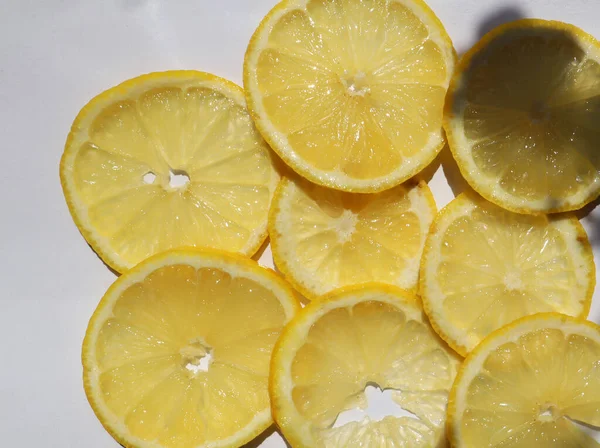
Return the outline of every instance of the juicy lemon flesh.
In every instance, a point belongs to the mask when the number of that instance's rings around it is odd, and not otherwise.
[[[78,206],[85,209],[90,226],[106,247],[131,266],[156,253],[178,247],[203,246],[238,252],[248,251],[248,243],[266,222],[271,192],[269,186],[274,175],[266,146],[256,131],[246,110],[222,93],[207,87],[160,86],[149,90],[134,98],[120,100],[100,111],[83,136],[73,163],[72,173]],[[173,177],[182,176],[181,184],[173,186]]]
[[[442,328],[448,321],[461,336],[468,350],[474,348],[485,336],[504,325],[524,316],[537,313],[554,311],[578,317],[584,311],[589,281],[579,280],[576,269],[589,269],[574,259],[566,244],[565,238],[576,240],[577,236],[564,234],[548,218],[515,214],[480,200],[470,213],[455,220],[446,230],[441,241],[441,261],[438,267],[436,281],[443,295],[442,310],[443,319]]]
[[[269,408],[267,385],[271,352],[285,321],[285,313],[280,303],[271,291],[249,279],[237,277],[215,268],[196,269],[187,265],[174,265],[158,269],[142,281],[131,286],[120,296],[114,307],[111,317],[104,322],[98,336],[95,349],[97,381],[101,399],[120,425],[124,425],[130,435],[148,442],[157,441],[160,446],[178,448],[197,446],[229,437],[247,426],[256,414]],[[198,370],[202,358],[212,355],[206,371]]]
[[[311,423],[312,436],[319,447],[339,447],[361,442],[363,446],[378,446],[382,438],[388,438],[401,446],[433,446],[443,426],[449,389],[454,378],[454,367],[450,358],[429,326],[395,306],[377,301],[366,301],[355,305],[331,310],[317,320],[310,329],[305,342],[293,358],[291,374],[293,384],[292,397],[295,406],[304,419]],[[388,417],[378,422],[352,422],[337,428],[331,426],[341,412],[364,404],[364,388],[373,382],[383,389],[394,389],[394,399],[400,406],[416,415],[419,419]]]
[[[313,295],[320,295],[339,287],[373,281],[396,285],[409,290],[415,288],[418,277],[418,267],[426,236],[436,208],[426,185],[402,185],[381,193],[360,195],[336,191],[304,182],[283,181],[281,193],[276,200],[279,211],[275,217],[276,234],[275,253],[287,266],[284,270]]]
[[[468,386],[466,393],[466,406],[460,428],[463,446],[501,446],[520,448],[548,447],[552,446],[569,447],[596,447],[600,445],[578,427],[574,421],[600,428],[600,413],[597,406],[600,401],[600,374],[598,362],[600,358],[600,343],[582,335],[565,333],[560,329],[549,328],[535,331],[522,336],[516,341],[503,344],[489,354],[480,371]]]
[[[405,163],[410,167],[412,158],[428,145],[432,135],[441,143],[442,111],[447,84],[448,72],[443,52],[429,36],[428,28],[409,8],[394,0],[343,1],[309,0],[305,8],[290,10],[275,23],[256,64],[256,78],[264,109],[277,132],[284,135],[295,154],[312,166],[324,171],[342,173],[356,179],[371,179],[389,174]]]
[[[486,178],[496,179],[501,190],[525,200],[546,200],[551,208],[554,202],[577,193],[591,184],[600,182],[600,133],[596,127],[600,116],[600,64],[586,56],[580,45],[564,32],[535,29],[528,31],[520,29],[499,38],[474,59],[467,71],[465,85],[459,93],[464,96],[466,104],[463,114],[465,136],[470,143],[474,164]]]

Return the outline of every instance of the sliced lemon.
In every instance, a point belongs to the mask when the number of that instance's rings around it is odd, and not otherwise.
[[[585,231],[576,218],[568,215],[555,217],[522,215],[504,210],[472,193],[460,195],[442,210],[435,219],[426,243],[421,267],[420,290],[425,309],[435,329],[455,350],[464,356],[491,332],[521,317],[537,313],[554,311],[575,316],[588,316],[595,284],[595,267],[592,250]]]
[[[283,178],[275,194],[269,218],[269,230],[274,263],[290,282],[309,300],[340,287],[373,281],[387,283],[411,290],[416,289],[420,261],[425,239],[436,211],[436,206],[431,191],[425,183],[408,183],[382,193],[363,195],[341,192],[318,186],[302,180],[292,180]]]
[[[283,160],[297,172],[315,183],[341,190],[359,192],[378,192],[399,184],[416,174],[433,160],[444,144],[442,121],[444,99],[455,63],[453,46],[442,24],[426,4],[418,0],[283,0],[265,17],[252,38],[246,54],[244,69],[244,82],[249,108],[261,133]]]
[[[491,334],[467,357],[452,389],[448,414],[448,422],[453,446],[460,448],[512,447],[516,448],[583,447],[587,448],[600,447],[579,423],[600,428],[600,326],[555,313],[526,317]]]
[[[108,265],[121,273],[155,253],[178,247],[209,247],[251,255],[257,251],[265,239],[269,204],[278,181],[266,144],[255,129],[247,111],[241,88],[221,78],[195,71],[171,71],[140,76],[102,93],[85,106],[76,118],[66,144],[60,168],[61,179],[65,196],[75,223],[88,242]]]
[[[576,27],[562,23],[527,19],[503,25],[489,33],[461,59],[449,91],[444,123],[451,149],[463,175],[472,187],[488,200],[513,211],[535,214],[579,209],[600,194],[600,135],[597,124],[600,120],[600,42]]]
[[[107,292],[91,318],[85,337],[82,356],[85,390],[89,401],[101,423],[118,442],[127,447],[144,448],[218,447],[238,447],[252,439],[272,423],[268,393],[268,376],[271,351],[284,325],[300,309],[292,291],[276,274],[243,257],[211,251],[180,250],[163,253],[145,261],[120,277]]]
[[[320,300],[308,304],[285,328],[273,351],[269,388],[274,417],[287,440],[295,447],[326,448],[356,446],[378,448],[384,446],[435,447],[444,439],[445,414],[448,394],[457,370],[456,356],[437,336],[428,323],[415,297],[397,288],[380,284],[370,284],[365,286],[342,289]],[[415,417],[400,417],[388,416],[379,421],[372,421],[368,418],[337,427],[334,423],[340,412],[365,405],[364,388],[373,383],[384,389],[393,389],[393,400]]]

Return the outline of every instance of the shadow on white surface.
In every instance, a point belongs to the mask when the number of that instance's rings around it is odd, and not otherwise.
[[[115,277],[119,277],[122,275],[114,269],[105,262],[100,256],[86,240],[86,243],[89,249],[104,266],[107,270],[111,272]],[[82,234],[80,236],[81,238],[85,239]]]
[[[468,27],[474,31],[469,40],[460,42],[455,40],[454,36],[452,36],[458,56],[460,57],[471,48],[486,34],[498,26],[517,20],[525,18],[530,16],[526,10],[526,2],[520,5],[513,1],[513,4],[506,4],[496,3],[496,7],[493,7],[491,1],[488,9],[479,12],[480,16]],[[482,6],[486,2],[481,2]]]
[[[282,441],[287,448],[291,448],[291,445],[289,445],[277,430],[276,425],[273,425],[255,439],[247,444],[240,448],[258,448],[267,445],[266,443],[267,439],[271,439],[269,445],[270,446],[276,446],[275,444],[279,442],[277,446],[280,446]],[[276,442],[274,439],[280,439]]]
[[[441,165],[442,157],[442,152],[440,152],[432,162],[415,176],[416,179],[422,180],[428,183],[431,181]]]
[[[576,420],[570,419],[569,420],[573,422],[577,428],[586,434],[591,437],[596,441],[600,441],[600,427],[590,425]]]
[[[600,245],[600,206],[600,197],[599,197],[581,209],[575,212],[577,218],[583,221],[587,231],[592,246]]]
[[[455,197],[467,190],[472,189],[462,175],[458,166],[447,144],[442,150],[439,156],[442,169],[447,182]]]
[[[481,22],[478,27],[478,37],[481,38],[490,31],[499,26],[520,19],[527,17],[522,7],[516,4],[504,6],[494,11]]]

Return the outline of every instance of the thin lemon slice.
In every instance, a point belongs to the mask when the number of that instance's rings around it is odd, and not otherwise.
[[[373,281],[396,285],[408,290],[416,289],[420,261],[425,239],[436,211],[436,206],[431,191],[425,183],[407,183],[382,193],[363,195],[341,192],[318,186],[305,181],[283,179],[275,194],[269,218],[269,230],[274,261],[276,266],[297,289],[310,299],[340,287]]]
[[[102,93],[85,106],[76,118],[66,144],[60,168],[61,179],[65,196],[75,223],[88,242],[107,264],[120,273],[155,253],[178,247],[209,247],[250,255],[254,254],[265,240],[269,203],[278,181],[266,144],[255,129],[247,111],[241,88],[221,78],[195,71],[171,71],[140,76]]]
[[[444,438],[444,425],[448,394],[457,370],[457,356],[437,336],[428,323],[415,297],[397,288],[380,284],[370,284],[362,287],[341,289],[322,299],[309,304],[286,326],[273,351],[269,388],[274,417],[286,438],[294,447],[326,448],[356,446],[378,448],[383,446],[436,447]],[[361,421],[347,423],[338,427],[333,425],[340,412],[367,404],[363,390],[370,384],[375,384],[381,388],[393,390],[393,400],[415,417],[400,417],[388,416],[379,421],[372,421],[367,417]]]
[[[126,447],[146,448],[219,447],[240,447],[272,424],[267,386],[271,351],[284,325],[300,309],[291,289],[274,273],[243,257],[211,251],[177,250],[152,257],[121,276],[106,293],[92,317],[86,333],[82,354],[85,390],[89,401],[100,421],[115,439]]]
[[[581,424],[600,428],[600,326],[555,313],[526,317],[491,334],[467,357],[452,388],[448,413],[448,423],[453,446],[460,448],[510,447],[515,448],[599,448],[600,444],[591,438]]]
[[[489,33],[461,59],[449,91],[444,123],[451,149],[463,175],[472,187],[488,200],[513,211],[536,214],[579,209],[600,194],[600,130],[600,42],[576,27],[562,23],[539,20],[520,20],[500,27]]]
[[[453,46],[442,24],[422,0],[283,0],[265,17],[252,38],[246,54],[244,69],[244,83],[249,106],[259,130],[275,151],[297,172],[313,182],[345,191],[378,192],[399,184],[416,174],[433,160],[444,144],[442,121],[444,99],[455,63]]]
[[[574,216],[555,217],[522,215],[504,210],[486,201],[474,193],[461,194],[437,215],[426,243],[421,267],[420,290],[425,309],[435,329],[456,351],[465,355],[491,332],[521,317],[532,314],[552,311],[584,317],[588,314],[595,285],[595,268],[591,246],[584,229]]]

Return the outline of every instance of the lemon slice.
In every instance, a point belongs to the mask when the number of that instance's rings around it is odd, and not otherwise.
[[[461,369],[452,390],[448,412],[448,423],[453,445],[458,448],[485,447],[542,448],[557,447],[600,447],[600,443],[594,441],[581,424],[600,428],[600,373],[599,369],[600,351],[600,327],[592,323],[553,313],[526,317],[491,334],[468,356]]]
[[[399,184],[416,174],[433,160],[444,144],[442,121],[444,99],[455,63],[454,48],[442,24],[426,4],[419,0],[286,0],[279,3],[263,20],[251,40],[245,57],[244,80],[249,108],[261,133],[283,160],[297,172],[313,182],[345,191],[378,192]]]
[[[472,187],[488,200],[513,211],[535,214],[579,209],[600,194],[600,135],[597,124],[600,120],[600,42],[576,27],[558,22],[538,20],[520,20],[500,27],[489,33],[461,59],[449,91],[444,124],[451,149],[463,175]]]
[[[195,71],[171,71],[140,76],[102,93],[85,106],[76,118],[68,138],[60,168],[61,179],[65,196],[75,223],[88,242],[107,264],[121,273],[155,253],[178,247],[209,247],[251,255],[257,251],[265,239],[269,204],[278,181],[266,144],[255,129],[247,112],[241,88],[221,78]]]
[[[522,215],[504,210],[484,200],[474,193],[460,195],[442,210],[435,219],[426,243],[421,267],[420,290],[425,309],[435,329],[455,350],[464,356],[491,332],[521,317],[537,313],[554,311],[575,316],[588,316],[595,283],[595,267],[591,247],[584,229],[576,218],[568,215],[557,217]]]
[[[436,211],[436,206],[431,191],[425,183],[408,183],[378,194],[360,195],[336,191],[303,181],[296,181],[283,178],[275,194],[269,218],[269,230],[274,263],[285,276],[306,298],[311,299],[343,286],[375,281],[399,286],[411,290],[416,289],[420,261],[425,239]]]
[[[437,336],[428,323],[415,297],[397,288],[378,284],[370,284],[365,286],[342,289],[320,300],[308,304],[285,328],[273,351],[269,388],[274,417],[287,440],[295,447],[326,448],[356,446],[378,448],[384,446],[435,447],[443,440],[447,398],[458,367],[456,356]],[[383,389],[393,389],[393,400],[414,416],[388,416],[378,422],[368,418],[338,426],[333,424],[340,412],[365,405],[364,388],[373,383]]]
[[[139,448],[238,447],[255,437],[272,423],[267,386],[271,351],[283,327],[299,308],[291,289],[274,273],[243,257],[212,251],[179,250],[164,253],[148,259],[123,275],[108,290],[91,318],[85,337],[82,356],[86,394],[99,420],[115,439],[125,446]]]

